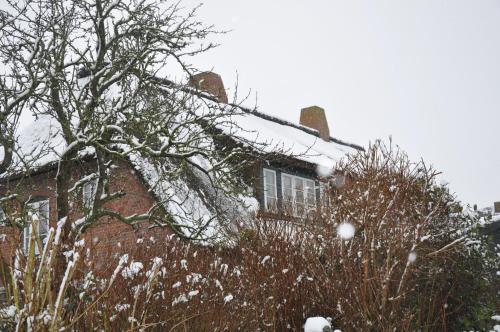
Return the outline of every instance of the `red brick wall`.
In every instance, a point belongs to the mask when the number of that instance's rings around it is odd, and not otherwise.
[[[56,208],[54,192],[55,187],[54,172],[49,172],[34,176],[30,178],[20,180],[6,184],[0,184],[0,196],[6,192],[19,194],[18,198],[9,205],[5,211],[12,219],[20,215],[20,208],[23,202],[28,201],[30,197],[43,196],[49,198],[49,211],[50,222],[51,226],[55,224],[56,214]],[[21,232],[18,228],[0,227],[0,246],[1,258],[8,262],[13,255],[16,247],[21,244],[22,236]]]
[[[112,253],[118,253],[124,250],[133,251],[138,237],[163,237],[172,232],[167,229],[160,229],[148,230],[149,222],[144,222],[135,228],[119,221],[104,217],[99,223],[86,231],[84,236],[86,245],[94,250],[98,256],[108,255]],[[112,190],[122,190],[127,194],[123,197],[108,204],[107,208],[125,215],[140,214],[148,211],[153,205],[155,201],[139,178],[125,162],[119,162],[114,170],[110,185]],[[55,171],[53,170],[22,180],[18,180],[9,184],[0,184],[0,196],[9,190],[14,191],[19,194],[16,205],[10,208],[9,214],[15,211],[32,196],[44,196],[49,198],[50,214],[50,226],[56,227]],[[19,230],[8,227],[0,227],[0,234],[4,234],[0,240],[0,257],[8,263],[13,256],[16,246],[21,245],[21,234]],[[74,221],[82,215],[82,198],[81,189],[73,194],[72,204],[72,213],[69,219]],[[81,163],[74,168],[73,177],[76,181],[86,174],[95,166],[93,161]]]

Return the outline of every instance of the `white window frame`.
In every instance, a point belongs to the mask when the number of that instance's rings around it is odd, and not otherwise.
[[[281,172],[281,182],[282,202],[283,208],[285,208],[285,182],[284,178],[288,176],[291,180],[292,202],[292,210],[293,216],[298,217],[302,217],[308,214],[312,211],[316,210],[318,200],[316,190],[317,189],[316,182],[314,179],[307,178],[294,175],[287,173]],[[297,210],[296,197],[296,191],[295,180],[301,180],[303,183],[303,197],[304,213],[300,214]],[[307,203],[307,198],[306,183],[312,184],[314,202],[315,203],[311,205]]]
[[[97,179],[93,179],[89,181],[88,181],[83,184],[82,191],[82,195],[83,207],[86,209],[91,209],[92,206],[94,202],[96,193],[97,193],[98,180]]]
[[[38,214],[39,225],[39,232],[42,228],[40,226],[45,226],[45,233],[39,234],[43,246],[45,244],[45,240],[48,234],[50,214],[50,199],[45,199],[34,202],[27,203],[28,212],[31,214]],[[29,242],[32,232],[32,224],[30,219],[30,223],[24,227],[23,234],[23,248],[26,253],[28,250]],[[41,208],[43,205],[47,205],[46,216],[41,216]],[[39,255],[39,249],[37,244],[35,247],[35,254]]]
[[[276,171],[271,169],[265,168],[263,168],[263,178],[264,198],[264,205],[265,209],[269,211],[273,211],[277,209],[278,199],[278,195],[277,180]],[[274,179],[275,197],[271,197],[268,192],[267,188],[266,177],[266,173],[272,173],[274,177]],[[275,205],[277,206],[271,208],[269,207],[268,198],[272,198],[276,201]]]

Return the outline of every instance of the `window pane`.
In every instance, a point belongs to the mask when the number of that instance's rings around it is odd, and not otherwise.
[[[298,191],[298,189],[295,193],[295,200],[296,204],[303,204],[304,202],[304,195],[303,191]]]
[[[268,197],[266,201],[266,209],[269,210],[273,211],[277,209],[277,200],[274,198]]]
[[[300,190],[302,191],[304,187],[303,180],[299,178],[295,178],[295,187],[294,185],[295,190]]]
[[[267,192],[265,193],[273,197],[277,196],[276,195],[275,188],[276,190],[276,184],[275,173],[271,171],[267,170],[264,171],[265,188]],[[270,194],[271,191],[274,194]]]
[[[276,198],[276,190],[275,186],[270,186],[272,185],[268,186],[267,186],[266,190],[266,194],[267,196],[272,198]]]
[[[298,178],[294,178],[294,187],[295,205],[295,209],[296,215],[300,216],[303,215],[304,209],[304,194],[303,190],[304,184],[302,179]]]
[[[267,170],[265,170],[264,173],[265,183],[266,187],[271,186],[273,186],[274,187],[276,182],[275,179],[275,173]]]
[[[292,177],[291,177],[287,175],[283,175],[283,184],[282,184],[284,189],[289,189],[291,192],[292,186]]]
[[[96,192],[97,190],[97,184],[98,184],[96,179],[90,181],[85,183],[83,186],[83,199],[84,207],[88,209],[90,209],[94,201]]]
[[[30,225],[26,225],[23,232],[23,246],[26,251],[27,251],[29,242],[30,230]]]
[[[316,194],[315,190],[314,183],[313,181],[306,181],[306,204],[314,206],[316,202]]]
[[[282,183],[283,205],[283,211],[286,213],[293,214],[293,189],[292,185],[293,181],[293,177],[285,174],[282,174]]]
[[[49,218],[49,202],[47,201],[42,201],[44,202],[40,202],[39,209],[39,219],[42,221],[47,222]]]
[[[314,181],[308,180],[303,181],[305,182],[305,186],[306,190],[309,189],[313,189],[315,188],[315,184]]]
[[[276,210],[277,206],[277,198],[276,181],[276,177],[275,172],[265,169],[264,170],[264,190],[265,208],[269,210]]]
[[[293,200],[293,194],[292,189],[284,189],[283,192],[283,197],[284,201],[287,201],[292,202]]]

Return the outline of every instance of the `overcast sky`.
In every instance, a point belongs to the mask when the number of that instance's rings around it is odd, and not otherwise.
[[[227,87],[234,85],[238,71],[240,95],[252,89],[251,106],[257,92],[260,110],[298,123],[300,108],[314,104],[325,108],[333,136],[365,145],[377,138],[392,138],[415,160],[422,158],[444,173],[443,178],[462,201],[484,207],[500,199],[500,0],[432,0],[399,1],[313,0],[305,1],[275,0],[271,1],[214,0],[205,2],[199,13],[200,20],[233,31],[220,39],[221,47],[196,59],[194,63],[204,70],[212,69],[222,75]],[[191,6],[200,2],[195,0],[185,0],[183,4]]]

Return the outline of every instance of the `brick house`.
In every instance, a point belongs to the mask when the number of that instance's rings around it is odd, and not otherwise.
[[[317,172],[318,167],[326,167],[332,165],[347,153],[362,149],[362,147],[331,137],[324,109],[314,106],[302,109],[300,113],[300,125],[238,106],[241,112],[236,118],[240,132],[230,134],[230,139],[259,139],[264,145],[271,141],[284,146],[298,153],[258,159],[247,168],[246,172],[253,190],[253,198],[257,202],[261,213],[279,214],[287,208],[298,218],[306,212],[316,207],[321,193]],[[56,222],[55,175],[57,171],[57,156],[40,156],[36,169],[27,176],[23,173],[14,175],[0,179],[0,197],[14,188],[19,194],[18,201],[35,211],[41,221],[41,233],[45,233],[49,225],[54,226]],[[116,163],[113,173],[111,187],[124,190],[127,194],[107,207],[125,215],[145,213],[158,201],[161,192],[153,188],[149,179],[150,175],[140,163],[122,161]],[[152,235],[156,236],[171,233],[169,229],[150,229],[146,227],[133,227],[109,218],[105,218],[96,226],[85,231],[86,243],[104,251],[114,251],[121,247],[133,247],[138,238]],[[213,102],[227,104],[228,100],[221,78],[217,74],[206,72],[193,77],[190,83],[201,93],[201,97]],[[13,255],[16,247],[25,245],[30,232],[29,227],[22,230],[6,227],[0,227],[0,258],[8,262]],[[21,136],[32,145],[36,145],[37,140],[54,141],[54,151],[57,147],[57,136],[49,129],[51,125],[50,120],[42,119],[23,131]],[[72,192],[73,202],[71,220],[78,220],[95,191],[93,181],[88,181],[79,192]],[[96,165],[91,154],[76,161],[72,176],[75,182],[83,178]],[[0,210],[0,220],[20,212],[20,206],[11,206]]]

